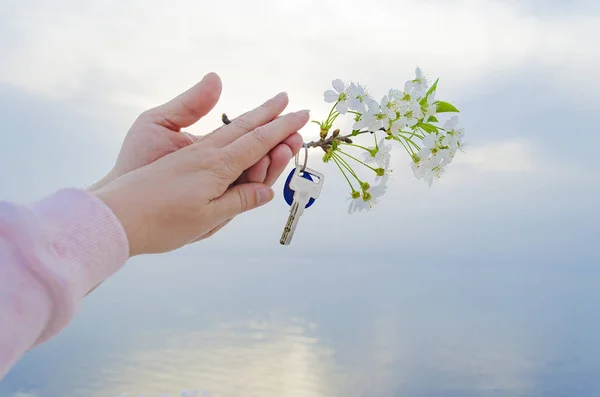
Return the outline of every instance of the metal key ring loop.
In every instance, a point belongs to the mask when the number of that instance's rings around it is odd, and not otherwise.
[[[306,143],[303,143],[303,147],[305,150],[305,154],[304,163],[302,168],[300,172],[304,172],[306,168],[308,156],[308,148]],[[298,152],[295,156],[295,167],[297,167],[299,163],[298,161],[299,155],[299,153]]]

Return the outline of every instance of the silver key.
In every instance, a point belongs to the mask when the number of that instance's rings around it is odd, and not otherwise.
[[[299,218],[303,213],[307,204],[311,198],[318,199],[324,182],[324,175],[306,167],[303,172],[319,179],[316,181],[312,181],[301,176],[301,172],[302,166],[297,166],[289,185],[290,189],[294,191],[294,198],[290,210],[290,214],[280,240],[281,245],[289,245],[295,231]]]

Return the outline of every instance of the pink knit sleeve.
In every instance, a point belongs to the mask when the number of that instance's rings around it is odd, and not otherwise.
[[[0,201],[0,380],[21,356],[34,346],[47,340],[67,326],[87,293],[122,267],[129,257],[129,247],[126,235],[119,221],[104,203],[83,189],[64,189],[31,205],[23,205]]]

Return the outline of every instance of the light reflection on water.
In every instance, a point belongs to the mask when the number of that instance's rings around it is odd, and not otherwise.
[[[331,349],[319,343],[315,337],[310,336],[312,325],[296,321],[284,321],[266,322],[255,319],[244,323],[222,323],[207,332],[174,333],[155,331],[150,331],[141,335],[139,342],[142,348],[127,352],[126,357],[114,357],[110,365],[104,368],[99,375],[105,385],[91,385],[84,395],[95,396],[117,395],[127,391],[148,395],[160,395],[167,392],[177,396],[184,389],[206,391],[209,395],[228,396],[328,396],[334,394],[326,376],[331,373]]]
[[[128,267],[89,299],[72,326],[59,337],[25,357],[0,385],[0,397],[17,395],[18,391],[41,397],[99,396],[116,397],[127,392],[150,397],[196,389],[210,396],[314,397],[319,396],[530,396],[595,395],[600,389],[600,351],[596,342],[600,323],[594,315],[598,294],[598,270],[515,264],[431,264],[425,267],[394,264],[384,261],[360,262],[328,265],[312,260],[289,262],[242,261],[215,264],[208,269],[174,255],[168,269],[157,258]]]

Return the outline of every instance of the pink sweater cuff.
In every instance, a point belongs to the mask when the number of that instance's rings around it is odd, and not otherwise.
[[[117,218],[105,204],[95,196],[85,190],[72,188],[61,190],[50,196],[33,204],[31,208],[37,217],[40,236],[37,254],[28,261],[30,271],[46,289],[52,301],[52,314],[48,323],[35,344],[42,343],[60,331],[71,319],[83,299],[87,293],[122,267],[128,258],[129,248],[126,234]]]

